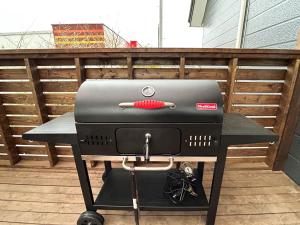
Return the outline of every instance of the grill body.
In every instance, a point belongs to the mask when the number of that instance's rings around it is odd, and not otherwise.
[[[75,117],[78,140],[80,148],[82,154],[89,155],[145,155],[145,134],[151,134],[151,139],[149,143],[149,155],[169,155],[192,156],[212,156],[217,155],[221,135],[223,115],[223,104],[217,81],[189,80],[186,81],[178,80],[102,80],[100,81],[86,81],[80,88],[76,98]],[[169,103],[174,105],[164,107],[156,106],[156,101]],[[135,108],[134,102],[141,102],[144,104],[140,104]],[[139,108],[146,104],[145,108]],[[160,108],[150,108],[152,107],[162,107]]]

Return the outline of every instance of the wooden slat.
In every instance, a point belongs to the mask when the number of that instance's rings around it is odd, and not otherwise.
[[[278,151],[282,137],[284,133],[284,131],[289,110],[291,101],[292,99],[297,79],[298,79],[300,71],[299,66],[300,68],[300,59],[297,59],[292,61],[292,62],[288,67],[288,69],[286,75],[285,85],[282,92],[282,96],[283,96],[280,102],[280,108],[275,125],[274,126],[274,131],[279,135],[279,139],[276,143],[276,144],[271,146],[270,150],[268,153],[266,161],[267,164],[275,169],[274,164],[275,161],[277,157]],[[283,165],[283,161],[284,157],[282,157],[280,163],[278,163],[276,169],[280,168],[278,167],[279,164]],[[299,101],[299,99],[296,100]],[[286,128],[289,129],[291,128]]]
[[[32,146],[19,146],[21,147],[17,147],[17,148],[20,153],[31,154],[45,154],[46,150],[46,147]],[[45,158],[46,157],[42,158],[45,159]]]
[[[12,115],[13,116],[8,116],[7,118],[9,122],[10,125],[39,125],[40,123],[40,119],[35,115],[18,116]]]
[[[252,95],[238,94],[234,94],[232,100],[233,104],[279,104],[279,103],[281,96],[279,95]]]
[[[13,137],[15,144],[20,145],[20,144],[23,145],[44,145],[44,142],[32,141],[23,139],[22,137]]]
[[[28,79],[27,77],[26,70],[24,69],[0,69],[0,79]]]
[[[127,63],[126,58],[114,58],[108,57],[110,58],[104,57],[100,58],[88,58],[84,59],[84,65],[124,65],[124,67]]]
[[[280,93],[282,90],[283,84],[281,83],[277,83],[259,82],[238,82],[235,84],[235,88],[234,91],[237,92],[254,92],[271,93]]]
[[[62,106],[56,105],[58,106],[47,106],[47,110],[48,114],[53,115],[61,115],[68,112],[73,112],[74,110],[74,106]]]
[[[72,58],[60,58],[59,60],[54,58],[55,59],[52,59],[40,57],[35,59],[35,62],[37,66],[73,66],[74,64],[74,59]]]
[[[23,104],[34,104],[33,97],[32,99],[32,94],[0,94],[0,98],[1,98],[3,103]]]
[[[242,66],[287,66],[289,64],[289,60],[287,59],[277,59],[279,58],[271,59],[257,59],[241,58],[239,61],[239,65]]]
[[[179,77],[179,73],[178,69],[166,68],[136,68],[133,70],[134,78],[137,79],[174,79]]]
[[[77,81],[71,82],[60,81],[58,82],[42,82],[42,88],[44,92],[76,92],[78,88],[78,84]]]
[[[203,79],[222,80],[227,80],[228,74],[228,70],[226,69],[208,69],[204,68],[199,69],[195,68],[186,68],[185,71],[185,75],[190,79]]]
[[[22,126],[20,127],[12,127],[10,128],[13,135],[21,135],[26,132],[34,128],[35,127],[26,126]]]
[[[238,59],[236,58],[230,60],[228,70],[228,88],[226,94],[227,102],[226,100],[225,108],[225,112],[231,112],[232,110],[232,106],[234,89],[236,80],[236,76],[238,71]]]
[[[299,71],[299,67],[298,69],[298,74],[295,82],[294,89],[291,99],[289,111],[287,116],[284,130],[282,132],[282,138],[279,144],[277,149],[277,153],[274,160],[273,167],[274,170],[283,170],[283,168],[293,141],[294,133],[299,119],[300,111],[300,100],[299,102],[300,94],[300,90],[299,88],[300,84]],[[300,29],[298,32],[297,40],[297,44],[296,48],[300,50]]]
[[[0,82],[0,91],[7,92],[29,92],[31,91],[31,87],[29,82],[22,82],[16,81],[13,81],[9,82]]]
[[[89,79],[124,79],[128,78],[128,70],[125,68],[87,68],[85,69],[86,73],[86,78]]]
[[[185,77],[185,57],[181,57],[180,60],[179,75],[179,79],[184,79]]]
[[[235,157],[239,157],[246,156],[244,157],[253,156],[266,156],[267,152],[267,149],[255,149],[251,148],[247,149],[243,148],[245,149],[230,149],[228,150],[228,154],[226,154],[230,157],[234,156]]]
[[[132,79],[134,78],[133,71],[133,61],[131,56],[128,56],[127,59],[127,69],[128,79]]]
[[[76,70],[76,77],[78,81],[78,86],[80,86],[85,80],[86,79],[85,74],[83,63],[81,59],[80,58],[76,58],[74,59]]]
[[[48,121],[48,117],[47,112],[45,106],[45,101],[43,95],[43,87],[40,81],[39,76],[35,62],[27,58],[24,59],[24,60],[26,67],[28,77],[31,83],[31,87],[36,110],[40,124],[44,123]],[[51,144],[46,143],[46,153],[47,153],[50,166],[54,166],[57,162],[58,160],[56,155],[54,146]]]
[[[272,116],[277,115],[278,108],[276,107],[247,107],[233,106],[232,108],[232,112],[239,113],[248,116]]]
[[[13,139],[11,130],[9,126],[9,120],[7,119],[5,110],[0,99],[0,127],[1,143],[2,141],[4,145],[3,148],[6,153],[9,160],[11,166],[12,166],[20,160],[17,149],[16,150],[15,144]]]
[[[38,71],[40,79],[77,79],[76,69],[71,69],[61,68],[59,69],[39,69]]]
[[[4,107],[7,115],[8,114],[34,114],[36,113],[36,109],[34,105],[6,105]]]
[[[199,66],[204,65],[208,65],[227,66],[229,62],[229,59],[223,58],[192,58],[186,57],[186,65],[195,65]]]
[[[239,69],[238,73],[237,74],[236,79],[241,80],[284,80],[285,78],[285,76],[286,70],[281,70],[263,69]]]
[[[75,94],[65,93],[61,93],[63,94],[44,94],[45,102],[47,104],[74,104],[75,100]]]
[[[253,120],[259,124],[261,124],[261,125],[269,127],[270,126],[274,126],[276,121],[276,119],[274,118],[254,118],[251,120]]]
[[[161,56],[163,57],[159,58],[135,58],[133,63],[135,64],[133,65],[149,65],[147,66],[156,65],[179,65],[179,63],[178,58],[169,58]]]
[[[24,66],[24,62],[23,59],[17,58],[19,59],[13,59],[9,58],[11,59],[1,59],[0,62],[0,66]]]

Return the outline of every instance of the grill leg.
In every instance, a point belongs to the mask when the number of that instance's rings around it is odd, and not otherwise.
[[[214,172],[211,190],[209,204],[209,208],[207,216],[206,225],[214,225],[216,216],[219,199],[223,176],[225,166],[227,150],[227,146],[225,144],[221,144],[219,151],[219,152],[216,163],[215,162]]]
[[[79,178],[80,183],[83,196],[87,212],[88,211],[96,211],[96,208],[93,206],[94,202],[89,178],[88,173],[86,162],[81,159],[80,149],[79,149],[78,145],[72,145],[72,149],[76,166],[77,171]]]
[[[203,179],[204,166],[204,162],[198,162],[197,165],[197,175],[198,181],[202,183]]]
[[[111,172],[112,168],[111,163],[111,161],[104,161],[105,170],[102,176],[102,180],[105,181],[105,180],[110,172]]]
[[[135,224],[138,225],[139,225],[139,205],[138,198],[137,183],[136,176],[134,171],[132,171],[130,172],[131,178],[131,185],[132,193],[133,207],[135,220]]]

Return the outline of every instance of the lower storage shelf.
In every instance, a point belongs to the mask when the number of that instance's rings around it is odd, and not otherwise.
[[[146,210],[153,211],[157,210],[174,211],[207,211],[209,207],[208,201],[206,197],[205,192],[201,183],[197,185],[195,190],[199,197],[194,198],[187,195],[183,203],[179,205],[175,205],[170,202],[168,198],[163,195],[163,188],[165,184],[167,172],[143,172],[137,171],[137,180],[140,210]],[[108,175],[97,198],[96,198],[94,206],[100,209],[111,209],[132,210],[131,185],[131,178],[129,172],[122,169],[113,169]]]

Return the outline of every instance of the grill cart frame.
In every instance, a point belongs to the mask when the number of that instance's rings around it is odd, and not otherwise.
[[[130,177],[129,173],[121,169],[112,168],[111,161],[122,162],[123,156],[82,155],[80,151],[75,124],[74,113],[70,112],[50,121],[23,134],[23,138],[28,140],[43,141],[51,143],[60,143],[71,144],[78,175],[87,212],[83,213],[80,218],[84,218],[87,221],[96,221],[96,224],[103,224],[103,217],[99,214],[93,213],[100,209],[118,210],[122,209],[127,210],[133,210],[133,205],[129,190],[124,183],[128,183],[130,189]],[[217,156],[186,157],[174,156],[174,162],[189,161],[197,162],[197,175],[199,182],[199,188],[198,193],[203,198],[201,202],[189,201],[184,205],[179,206],[170,204],[167,199],[158,198],[157,201],[148,202],[148,194],[153,200],[153,191],[158,189],[157,185],[164,179],[164,173],[160,172],[138,172],[137,176],[140,200],[139,205],[139,210],[158,210],[203,211],[207,211],[207,216],[206,225],[213,225],[215,221],[226,159],[227,147],[234,144],[244,144],[266,142],[273,142],[277,140],[277,135],[260,125],[242,115],[233,113],[225,113],[223,120],[222,134]],[[86,164],[86,160],[104,161],[105,171],[103,176],[104,184],[96,199],[93,198],[92,191]],[[210,194],[209,201],[207,201],[205,193],[200,193],[203,189],[202,184],[203,170],[205,162],[215,162]],[[152,156],[149,161],[168,161],[170,157],[162,156]],[[140,160],[144,160],[138,157],[129,157],[128,161]],[[120,191],[113,199],[112,191]],[[144,183],[147,179],[147,185]]]
[[[24,134],[24,138],[34,140],[43,136],[45,141],[52,142],[49,127],[59,134],[51,136],[57,138],[54,142],[71,144],[83,195],[87,211],[79,217],[77,225],[100,225],[104,224],[104,218],[95,211],[101,209],[134,210],[136,225],[139,225],[139,210],[177,211],[207,211],[207,225],[214,225],[227,153],[227,147],[231,144],[243,144],[264,141],[274,141],[277,137],[272,132],[237,114],[224,114],[222,98],[217,81],[208,80],[164,80],[97,80],[95,81],[85,81],[80,87],[76,96],[75,113],[67,114],[47,123]],[[172,169],[174,163],[186,162],[191,161],[198,163],[194,174],[198,180],[193,189],[197,193],[197,197],[186,196],[182,204],[173,204],[163,193],[168,170]],[[105,171],[102,177],[104,183],[96,199],[94,199],[85,160],[104,161]],[[215,162],[214,173],[209,198],[209,202],[202,184],[204,162]],[[140,161],[149,162],[169,162],[168,166],[147,167],[138,165]],[[112,168],[111,161],[122,163],[123,168]],[[127,162],[133,162],[133,166],[128,166]],[[66,131],[67,127],[72,130]],[[46,135],[42,135],[42,130]],[[36,133],[35,137],[31,135]]]

